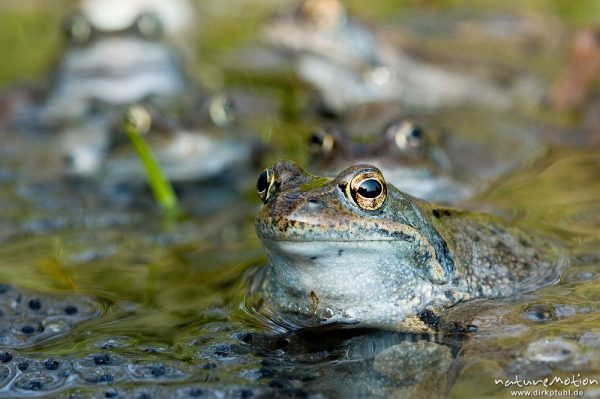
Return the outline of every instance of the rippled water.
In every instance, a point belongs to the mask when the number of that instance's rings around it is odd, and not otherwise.
[[[325,397],[510,397],[510,390],[494,380],[537,379],[558,377],[600,378],[600,150],[543,143],[545,128],[556,116],[543,114],[527,122],[541,143],[516,171],[494,183],[466,206],[500,214],[557,232],[574,254],[574,262],[557,285],[518,298],[478,302],[456,309],[458,316],[471,319],[480,329],[466,337],[422,336],[370,330],[312,330],[286,334],[243,308],[247,274],[264,265],[266,257],[254,233],[253,218],[259,204],[253,188],[256,178],[248,178],[242,193],[230,192],[219,178],[201,188],[183,190],[182,199],[187,216],[182,221],[165,218],[145,190],[105,191],[90,181],[32,181],[19,175],[22,160],[16,151],[34,144],[6,133],[0,138],[11,141],[0,153],[0,397],[34,396],[65,397]],[[268,112],[247,115],[248,122],[272,147],[263,165],[282,157],[304,162],[304,139],[314,121],[298,111],[312,99],[304,93],[282,89],[279,77],[270,82],[231,72],[219,77],[239,90],[255,89],[269,104],[284,99],[289,106],[281,115],[267,107]],[[240,10],[224,9],[214,2],[201,2],[201,11],[209,14],[200,47],[214,56],[215,64],[236,46],[252,46],[253,22],[283,5],[274,1],[252,6],[240,1]],[[415,11],[414,17],[406,10],[385,18],[393,2],[382,2],[378,8],[355,5],[360,13],[423,35],[423,45],[446,57],[452,50],[442,38],[445,24],[432,24],[430,13],[443,16],[444,4]],[[491,123],[507,116],[486,115],[471,124],[467,114],[441,119],[438,123],[476,138],[482,121]],[[515,51],[506,54],[550,76],[557,66],[547,65],[550,52],[542,45],[531,54]],[[202,79],[215,76],[216,65],[201,59],[198,76]],[[589,397],[600,397],[600,383],[579,388]],[[473,41],[484,60],[499,56],[485,51],[486,43]],[[228,27],[233,33],[226,41],[215,43]],[[542,12],[562,12],[567,19],[578,17],[550,7]],[[29,15],[25,7],[8,16]],[[459,41],[454,47],[464,52],[466,44]],[[457,16],[447,13],[448,24]],[[512,49],[515,43],[501,41]]]

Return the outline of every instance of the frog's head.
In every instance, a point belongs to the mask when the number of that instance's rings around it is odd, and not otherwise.
[[[169,104],[181,97],[188,85],[179,53],[167,40],[171,32],[177,29],[172,15],[160,7],[153,7],[150,0],[105,1],[89,0],[83,3],[80,8],[65,21],[64,27],[66,46],[59,63],[46,104],[47,120],[62,120],[79,118],[98,104],[117,105],[130,104],[149,99],[158,104]],[[182,3],[176,0],[173,5]]]
[[[271,17],[264,26],[263,35],[265,41],[277,47],[295,52],[300,51],[313,51],[321,46],[324,39],[335,32],[343,31],[347,20],[346,10],[339,0],[304,0],[292,11],[285,12]]]
[[[154,15],[160,22],[161,30],[165,37],[171,38],[189,33],[194,23],[195,17],[194,7],[189,0],[83,0],[80,4],[78,9],[80,14],[86,18],[93,27],[101,31],[110,32],[122,31],[139,23],[149,25],[145,27],[141,26],[141,30],[152,28],[151,22],[138,21],[145,14]]]
[[[257,188],[264,205],[256,217],[256,229],[266,248],[269,258],[269,267],[264,287],[266,300],[277,312],[299,318],[304,325],[338,322],[357,323],[361,326],[401,328],[414,331],[424,328],[416,316],[421,312],[451,286],[455,273],[453,259],[444,241],[432,224],[425,210],[427,206],[386,183],[380,169],[364,163],[347,169],[331,180],[311,175],[292,162],[280,161],[263,172],[258,179]]]
[[[349,16],[339,0],[304,0],[295,11],[275,16],[266,22],[261,34],[264,42],[271,47],[289,57],[299,76],[320,92],[325,106],[330,112],[337,113],[343,112],[348,105],[379,100],[378,93],[396,79],[393,64],[396,58],[390,56],[393,52],[388,51],[384,41],[377,37],[367,28]]]
[[[290,12],[286,12],[273,17],[270,21],[271,25],[280,24],[280,27],[290,30],[298,30],[318,32],[324,32],[338,28],[345,24],[347,16],[347,12],[343,4],[338,0],[303,0]]]
[[[379,135],[367,142],[355,139],[340,127],[332,124],[323,125],[310,136],[308,148],[313,164],[322,165],[327,164],[337,166],[351,163],[353,164],[365,162],[382,164],[392,168],[396,167],[422,165],[430,164],[431,169],[449,167],[444,151],[435,142],[435,136],[410,119],[398,119],[387,125]]]
[[[304,24],[312,26],[315,29],[330,29],[344,23],[346,16],[346,10],[339,0],[305,0],[300,3],[294,15]]]

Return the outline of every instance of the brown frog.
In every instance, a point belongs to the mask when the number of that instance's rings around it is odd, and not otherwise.
[[[257,184],[258,193],[264,204],[256,218],[256,230],[266,249],[270,261],[256,290],[262,298],[260,309],[291,328],[337,323],[346,326],[394,329],[412,332],[424,332],[446,327],[438,318],[442,311],[459,303],[478,298],[506,297],[533,290],[555,282],[569,262],[569,255],[560,243],[551,237],[508,222],[498,217],[436,206],[409,196],[386,182],[381,171],[374,166],[363,164],[347,168],[334,178],[324,178],[309,174],[292,162],[280,161],[260,174]]]

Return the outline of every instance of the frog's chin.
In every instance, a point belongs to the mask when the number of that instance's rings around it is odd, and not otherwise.
[[[268,303],[278,312],[301,320],[308,326],[327,324],[380,328],[396,328],[404,322],[407,317],[414,315],[441,296],[442,287],[420,278],[408,258],[409,244],[401,241],[271,241],[263,238],[270,260],[265,282]]]
[[[88,48],[70,49],[63,58],[58,79],[53,91],[58,98],[78,100],[94,99],[113,104],[123,104],[139,101],[149,96],[173,96],[185,90],[184,76],[178,64],[176,55],[164,44],[130,38],[119,41],[107,39]]]

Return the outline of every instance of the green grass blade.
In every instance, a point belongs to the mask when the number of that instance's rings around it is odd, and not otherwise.
[[[149,184],[156,200],[161,207],[169,213],[179,213],[179,206],[177,198],[171,185],[162,171],[150,148],[142,136],[149,131],[151,123],[151,117],[144,107],[137,105],[129,108],[126,115],[123,125],[124,130],[135,149],[143,165],[147,175]]]

